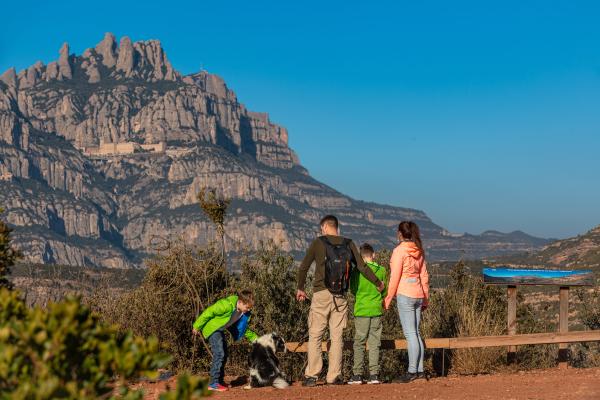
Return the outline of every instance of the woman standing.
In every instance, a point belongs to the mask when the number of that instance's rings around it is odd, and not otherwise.
[[[407,383],[423,376],[424,345],[419,330],[421,311],[427,309],[429,294],[429,277],[426,266],[425,255],[418,226],[413,221],[404,221],[399,224],[397,233],[400,244],[394,249],[390,263],[391,273],[388,288],[388,293],[385,299],[385,308],[388,309],[394,296],[396,296],[399,315],[403,331],[407,341],[409,361],[408,373],[399,378],[399,382]]]

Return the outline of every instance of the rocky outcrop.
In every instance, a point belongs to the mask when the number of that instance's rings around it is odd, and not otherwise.
[[[133,45],[129,37],[125,36],[120,41],[118,57],[116,65],[116,70],[124,73],[125,77],[130,77],[133,75],[134,67],[134,50]]]
[[[57,79],[61,80],[66,79],[72,79],[73,75],[71,66],[69,58],[69,47],[68,43],[64,43],[60,50],[60,56],[57,63],[58,67],[58,75]]]
[[[115,36],[111,33],[106,33],[103,40],[95,46],[95,50],[97,54],[101,56],[101,60],[103,65],[108,68],[112,68],[116,65],[117,61],[116,54],[116,41]]]
[[[14,67],[11,67],[0,76],[0,81],[4,82],[9,88],[16,88],[17,84],[17,77],[16,72]]]
[[[350,198],[312,179],[288,144],[288,130],[270,121],[268,114],[248,111],[220,77],[204,71],[184,76],[174,70],[159,42],[154,40],[133,43],[127,36],[118,41],[109,32],[95,47],[87,49],[80,55],[69,54],[69,44],[62,45],[59,59],[45,65],[39,62],[22,71],[8,70],[0,78],[0,204],[6,208],[8,221],[14,226],[17,242],[29,259],[38,262],[104,266],[123,268],[141,265],[143,259],[152,253],[157,237],[183,237],[190,242],[201,243],[214,239],[214,229],[196,204],[196,194],[204,186],[214,187],[232,200],[226,224],[227,242],[231,250],[257,245],[262,240],[273,240],[296,255],[314,238],[317,220],[325,213],[336,213],[344,223],[343,232],[359,241],[368,240],[378,247],[392,247],[395,241],[394,227],[401,219],[413,219],[421,225],[431,258],[444,259],[466,256],[477,257],[540,247],[544,243],[506,235],[449,235],[421,211],[362,202]],[[100,153],[86,152],[86,148],[117,142],[140,144],[167,142],[167,151],[101,157]]]

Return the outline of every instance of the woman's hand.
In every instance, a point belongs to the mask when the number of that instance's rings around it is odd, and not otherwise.
[[[305,301],[308,297],[304,291],[299,289],[298,288],[296,295],[297,302],[298,301]]]
[[[384,300],[384,307],[387,311],[389,309],[391,302],[393,298],[391,297],[386,297]]]
[[[421,305],[421,311],[425,311],[428,307],[429,306],[429,302],[428,299],[424,299]]]

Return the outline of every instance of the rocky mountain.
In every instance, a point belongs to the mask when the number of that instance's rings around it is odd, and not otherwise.
[[[600,225],[589,231],[576,237],[555,241],[543,247],[541,250],[522,254],[517,254],[510,256],[501,257],[500,261],[516,264],[547,266],[557,266],[571,268],[600,268]]]
[[[218,76],[202,71],[185,76],[173,69],[159,41],[154,40],[133,42],[126,36],[119,41],[109,32],[101,42],[79,55],[72,54],[67,43],[60,48],[58,60],[45,65],[40,61],[19,73],[13,67],[0,76],[0,202],[7,210],[6,218],[15,228],[16,243],[33,262],[124,268],[141,265],[143,259],[154,252],[153,245],[158,237],[181,237],[191,242],[204,243],[214,238],[214,230],[197,205],[196,194],[204,186],[213,187],[232,200],[226,224],[227,241],[233,250],[238,244],[255,246],[260,240],[275,240],[286,250],[298,254],[315,235],[319,218],[325,213],[335,213],[343,222],[343,233],[359,241],[369,240],[377,247],[394,245],[394,228],[401,219],[412,219],[421,225],[430,256],[435,259],[475,258],[537,249],[547,241],[522,234],[486,233],[482,235],[454,235],[432,222],[423,211],[364,202],[350,198],[313,179],[288,145],[288,133],[285,128],[271,122],[267,114],[249,111]]]

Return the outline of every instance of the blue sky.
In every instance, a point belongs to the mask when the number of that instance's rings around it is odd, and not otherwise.
[[[204,68],[223,77],[250,110],[269,112],[272,120],[290,129],[290,143],[314,177],[355,198],[421,209],[439,224],[452,231],[477,233],[489,229],[508,231],[519,229],[543,237],[568,237],[600,224],[600,25],[600,3],[591,1],[453,1],[387,2],[319,1],[259,1],[193,2],[15,2],[3,4],[3,23],[0,27],[0,72],[13,65],[21,70],[39,59],[46,62],[56,59],[62,42],[67,41],[77,54],[99,42],[106,31],[137,40],[160,39],[173,65],[185,74]]]

